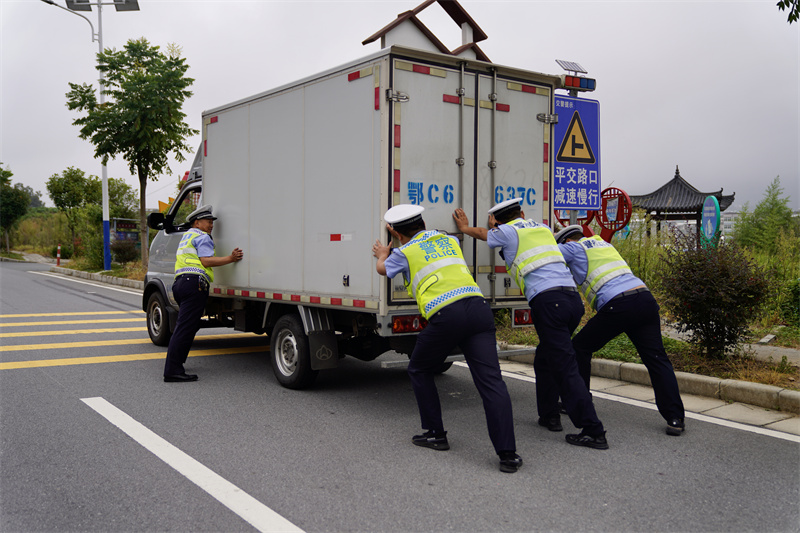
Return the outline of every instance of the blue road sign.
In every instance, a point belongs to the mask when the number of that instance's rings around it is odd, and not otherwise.
[[[596,210],[601,208],[600,148],[599,137],[599,101],[556,95],[555,100],[555,110],[560,118],[554,129],[554,140],[556,144],[553,184],[553,209],[585,209]]]
[[[709,196],[704,200],[701,222],[701,227],[703,235],[709,241],[715,237],[720,225],[720,208],[717,198],[713,196]]]

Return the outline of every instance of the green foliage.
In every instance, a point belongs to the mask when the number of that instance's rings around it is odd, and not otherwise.
[[[791,198],[782,196],[783,190],[780,185],[780,178],[776,177],[767,188],[762,199],[751,214],[746,203],[735,223],[732,236],[735,241],[742,246],[773,255],[777,252],[781,240],[787,237],[796,239],[800,239],[800,221],[792,216],[792,211],[788,204]]]
[[[122,240],[118,240],[110,244],[110,249],[116,262],[123,263],[131,262],[136,260],[139,252],[136,247],[136,243],[134,241]]]
[[[11,178],[13,174],[10,169],[4,168],[2,167],[2,163],[0,163],[0,185],[11,185]]]
[[[3,183],[0,187],[0,226],[3,230],[5,238],[6,251],[10,251],[10,245],[9,232],[12,227],[26,212],[28,208],[29,199],[23,191]]]
[[[102,206],[93,204],[89,204],[80,209],[78,221],[78,232],[81,237],[79,244],[76,248],[76,255],[81,255],[87,268],[97,270],[103,270],[104,266],[104,248],[102,226]]]
[[[780,11],[788,10],[789,14],[787,20],[790,24],[799,20],[800,18],[800,2],[797,0],[781,0],[776,4]]]
[[[57,208],[63,212],[67,219],[68,224],[72,237],[74,241],[78,214],[77,210],[85,204],[85,192],[87,180],[83,171],[73,167],[69,167],[60,174],[54,174],[47,181],[46,186],[49,196]]]
[[[192,151],[185,143],[186,138],[199,133],[184,122],[185,115],[181,110],[184,100],[192,95],[188,88],[194,80],[185,76],[188,67],[176,46],[170,45],[166,54],[160,52],[158,46],[152,46],[145,38],[129,41],[121,51],[106,50],[98,55],[98,69],[105,75],[104,92],[112,101],[99,104],[92,86],[69,83],[71,90],[67,94],[67,107],[71,110],[85,111],[85,115],[75,120],[72,124],[80,126],[80,138],[91,140],[95,147],[95,156],[105,161],[120,155],[128,162],[130,171],[138,175],[140,187],[139,213],[141,226],[146,226],[145,195],[148,178],[157,180],[158,175],[169,171],[168,156],[171,152],[179,162],[185,160],[183,153]],[[147,247],[142,245],[142,264],[147,264]]]
[[[651,220],[643,211],[639,211],[635,220],[640,220],[642,223],[634,223],[630,225],[630,230],[626,238],[622,238],[618,232],[611,241],[613,245],[628,264],[634,274],[641,279],[648,285],[656,285],[659,274],[659,268],[663,259],[665,237],[663,233],[646,236],[647,229],[651,224]]]
[[[59,244],[63,247],[70,246],[72,241],[69,227],[65,215],[57,209],[44,207],[30,209],[26,215],[18,222],[12,234],[13,240],[21,246],[28,246],[43,254],[48,252]]]
[[[72,258],[74,251],[72,245],[62,245],[60,251],[61,259],[68,259]],[[54,245],[51,249],[51,253],[52,257],[58,257],[58,245]]]
[[[134,218],[136,214],[138,201],[134,190],[125,180],[118,178],[108,178],[109,214],[110,218]],[[95,176],[89,176],[86,181],[85,203],[102,206],[102,180]]]
[[[785,322],[789,325],[800,326],[800,277],[787,283],[784,288],[785,297],[781,303],[781,314]]]
[[[673,245],[666,249],[660,284],[662,302],[675,316],[679,330],[690,333],[691,342],[698,345],[706,355],[715,358],[723,358],[726,353],[735,349],[748,332],[748,324],[758,316],[761,307],[772,291],[771,276],[759,268],[739,246],[724,243],[716,247],[701,248],[696,238],[675,234]]]
[[[35,191],[30,187],[24,185],[20,183],[16,183],[13,187],[23,191],[29,199],[29,207],[34,208],[43,207],[44,205],[41,198],[42,193],[39,191]]]

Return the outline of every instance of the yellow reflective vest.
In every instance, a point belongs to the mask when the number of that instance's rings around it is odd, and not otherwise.
[[[588,261],[588,266],[586,278],[580,285],[580,290],[592,308],[596,308],[597,295],[601,287],[610,280],[625,274],[633,274],[626,262],[612,245],[605,242],[600,236],[596,235],[588,238],[584,237],[578,241],[584,250]]]
[[[196,228],[190,228],[182,237],[176,253],[175,276],[176,277],[182,274],[198,274],[204,276],[209,282],[213,282],[214,277],[212,268],[203,266],[197,254],[197,251],[193,243],[196,238],[206,233]]]
[[[404,245],[400,249],[407,259],[409,265],[410,279],[405,279],[405,286],[410,296],[416,300],[420,311],[427,320],[443,307],[460,299],[475,296],[483,296],[481,290],[475,282],[464,259],[457,239],[433,230],[419,235]]]
[[[508,273],[512,275],[520,289],[524,292],[525,288],[524,277],[529,273],[545,265],[553,263],[566,263],[559,249],[552,232],[548,227],[540,225],[533,226],[532,222],[521,219],[515,219],[507,224],[516,230],[518,237],[518,248],[514,258],[506,258]]]

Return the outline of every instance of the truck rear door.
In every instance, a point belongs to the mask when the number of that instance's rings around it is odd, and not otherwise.
[[[427,227],[454,234],[458,231],[451,214],[457,207],[463,208],[474,226],[487,226],[487,210],[498,201],[521,196],[526,217],[541,221],[548,219],[547,184],[549,173],[549,125],[537,120],[537,114],[550,112],[551,88],[475,72],[408,59],[393,57],[390,82],[393,98],[390,130],[392,153],[392,205],[407,203],[424,206]],[[462,242],[464,256],[485,296],[499,304],[524,302],[524,298],[505,270],[502,259],[484,243],[465,237]],[[392,281],[392,302],[409,301],[400,278]]]

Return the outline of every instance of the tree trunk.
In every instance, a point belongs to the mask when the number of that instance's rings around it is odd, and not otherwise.
[[[149,243],[147,237],[146,202],[146,198],[147,172],[141,169],[139,171],[140,195],[140,207],[139,211],[140,215],[140,232],[141,258],[142,268],[146,271],[148,267],[149,257]]]

